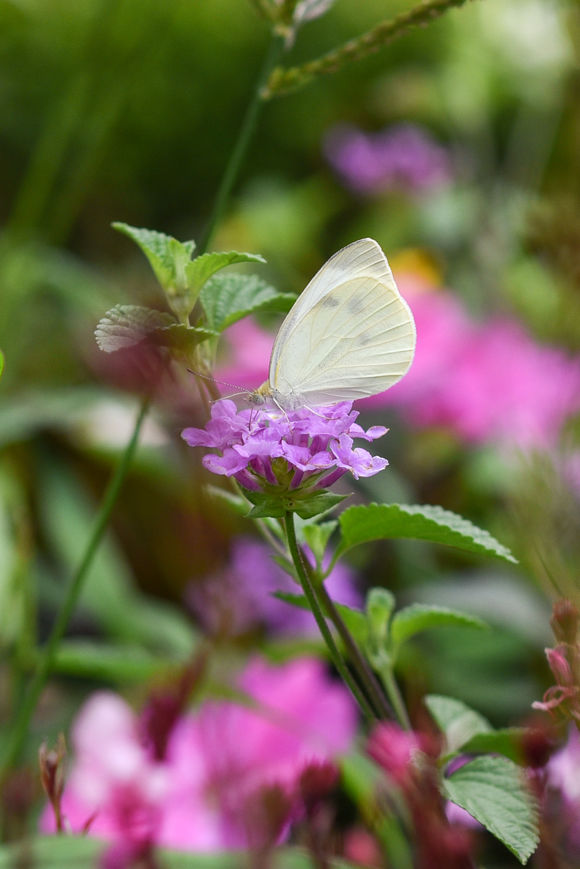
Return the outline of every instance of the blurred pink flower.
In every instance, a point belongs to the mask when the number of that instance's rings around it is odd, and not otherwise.
[[[346,186],[359,193],[374,194],[392,190],[411,192],[429,190],[449,182],[451,175],[451,163],[448,152],[434,140],[426,130],[411,124],[399,124],[375,133],[367,133],[353,126],[343,125],[333,128],[326,137],[324,148],[327,159]]]
[[[179,719],[170,735],[164,760],[157,761],[145,750],[137,717],[119,696],[104,692],[92,695],[80,712],[71,734],[75,760],[61,802],[68,826],[76,832],[88,827],[90,834],[100,836],[115,843],[108,853],[108,865],[129,865],[128,859],[152,844],[183,849],[208,851],[253,845],[264,831],[264,818],[258,819],[257,806],[265,788],[268,795],[279,792],[278,807],[271,820],[277,835],[287,827],[297,806],[300,775],[313,761],[326,760],[347,750],[355,734],[356,712],[352,700],[341,685],[330,680],[321,661],[303,658],[277,668],[255,658],[237,680],[236,687],[252,699],[248,706],[232,701],[211,701]],[[42,831],[54,832],[54,818],[48,806],[41,819]]]
[[[301,592],[299,588],[286,572],[274,560],[270,549],[258,540],[250,538],[238,538],[233,543],[229,564],[203,580],[191,584],[187,592],[187,600],[206,628],[213,634],[240,635],[262,625],[274,632],[286,634],[318,634],[316,623],[311,613],[291,605],[273,596],[278,591],[296,594]],[[354,576],[346,566],[338,562],[325,581],[325,586],[333,600],[351,607],[362,607],[362,597],[356,588]]]

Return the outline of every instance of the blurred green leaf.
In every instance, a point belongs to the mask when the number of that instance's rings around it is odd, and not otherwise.
[[[4,370],[5,362],[5,358],[3,353],[1,349],[0,351],[0,377],[1,377]]]
[[[70,388],[48,391],[33,391],[3,398],[0,408],[0,445],[21,441],[35,434],[39,429],[49,426],[60,427],[69,423],[72,416],[104,398],[110,398],[110,394],[93,387]]]
[[[492,732],[493,728],[486,718],[462,702],[453,698],[436,695],[428,695],[425,699],[425,704],[436,723],[445,736],[449,753],[459,751],[471,738],[478,734]]]
[[[172,315],[154,309],[131,305],[116,305],[106,313],[96,326],[95,333],[95,338],[100,350],[109,353],[132,347],[157,331],[166,327],[178,325]]]
[[[521,766],[525,761],[522,749],[522,741],[526,733],[526,729],[522,727],[512,727],[476,734],[461,746],[461,751],[470,754],[500,754],[507,757]]]
[[[102,840],[88,836],[80,836],[68,835],[39,836],[16,844],[0,846],[0,869],[14,869],[21,866],[42,867],[42,869],[87,869],[98,865],[108,846]],[[252,863],[248,853],[230,851],[219,853],[205,853],[201,852],[189,853],[157,848],[156,853],[164,869],[250,869]],[[285,847],[274,852],[272,864],[272,869],[315,869],[311,858],[304,850],[294,847]],[[329,866],[333,869],[348,869],[354,865],[338,859],[330,859]]]
[[[488,625],[482,620],[477,617],[455,610],[433,605],[415,603],[398,611],[392,619],[390,636],[393,652],[395,656],[401,644],[419,632],[438,627],[470,627],[476,629],[488,629]]]
[[[208,326],[220,332],[247,315],[263,310],[278,312],[287,312],[296,300],[296,295],[287,293],[281,293],[256,275],[229,274],[227,275],[217,275],[207,282],[201,291],[200,300],[206,314]]]
[[[349,549],[362,543],[382,539],[404,538],[419,539],[449,545],[468,551],[492,555],[512,562],[516,561],[507,548],[501,544],[488,533],[456,514],[437,506],[426,505],[422,506],[370,504],[350,507],[341,514],[339,521],[341,526],[342,538],[336,553],[336,559]]]
[[[80,597],[79,606],[92,614],[103,628],[118,640],[130,643],[140,643],[152,650],[159,650],[182,659],[191,654],[195,639],[194,633],[188,621],[178,610],[159,600],[149,600],[134,588],[130,571],[120,550],[109,533],[97,551]],[[78,566],[91,532],[95,510],[75,479],[64,467],[52,462],[41,467],[38,483],[43,493],[41,512],[43,527],[53,554],[59,561],[65,576],[70,575]]]
[[[527,787],[522,771],[507,758],[486,756],[476,758],[458,769],[448,778],[443,780],[443,787],[447,797],[467,811],[491,833],[495,836],[524,864],[534,852],[539,842],[538,811],[536,801]]]
[[[112,682],[143,681],[149,680],[161,671],[175,667],[175,659],[161,659],[140,646],[118,645],[71,639],[61,643],[52,670],[72,676]]]

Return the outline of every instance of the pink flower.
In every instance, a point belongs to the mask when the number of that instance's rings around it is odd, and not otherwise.
[[[72,744],[76,759],[63,794],[61,807],[67,826],[77,833],[87,828],[91,834],[125,842],[129,853],[135,853],[146,847],[157,837],[162,804],[167,792],[167,775],[162,765],[152,762],[139,740],[138,720],[130,708],[120,697],[108,692],[100,692],[93,695],[84,705],[75,722],[72,732]],[[55,831],[53,812],[47,807],[41,819],[41,828],[46,832]]]
[[[67,826],[76,832],[85,829],[114,843],[105,856],[105,866],[122,867],[154,845],[206,851],[237,847],[243,848],[269,837],[280,838],[299,806],[300,776],[315,761],[325,761],[347,750],[355,733],[356,711],[349,695],[341,685],[330,681],[321,662],[304,658],[278,668],[255,658],[237,680],[236,688],[248,695],[248,706],[232,701],[212,701],[178,719],[169,737],[163,761],[145,748],[138,719],[121,698],[103,691],[90,698],[82,709],[73,728],[72,739],[75,760],[61,800]],[[46,809],[41,820],[42,831],[53,832],[55,827],[51,808]]]
[[[356,711],[342,686],[328,682],[322,663],[307,659],[296,660],[280,668],[273,667],[255,658],[238,681],[238,687],[258,702],[255,707],[224,701],[205,704],[198,716],[184,717],[176,728],[168,749],[172,788],[166,805],[165,822],[161,831],[161,843],[189,850],[208,850],[246,847],[252,839],[252,813],[245,810],[260,789],[267,785],[279,785],[288,796],[290,804],[294,803],[301,773],[312,761],[333,757],[347,749],[354,735]]]

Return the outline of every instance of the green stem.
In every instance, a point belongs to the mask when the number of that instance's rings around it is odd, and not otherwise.
[[[149,407],[150,400],[147,396],[142,402],[132,436],[107,488],[86,549],[80,565],[71,580],[50,635],[43,649],[29,688],[15,717],[0,766],[0,773],[6,772],[18,759],[28,732],[31,719],[42,691],[51,672],[58,649],[77,601],[85,579],[105,531],[114,505],[135,453],[141,428]]]
[[[396,715],[398,721],[402,728],[406,730],[411,730],[412,726],[401,694],[392,669],[389,665],[381,665],[377,670]]]
[[[390,719],[394,718],[394,712],[388,704],[380,685],[367,661],[345,623],[323,584],[317,589],[324,608],[335,627],[347,650],[352,664],[355,668],[361,682],[364,686],[367,694],[381,718]]]
[[[264,61],[253,96],[247,108],[239,133],[237,141],[232,151],[218,191],[213,209],[204,233],[198,246],[197,253],[199,255],[205,252],[209,246],[217,225],[221,219],[227,202],[239,173],[244,158],[257,123],[260,110],[265,100],[263,90],[272,70],[284,51],[284,41],[282,37],[274,34]]]
[[[406,33],[413,27],[424,26],[453,8],[465,5],[470,0],[424,0],[415,7],[388,20],[381,22],[372,29],[319,58],[301,65],[284,69],[279,67],[274,69],[264,90],[264,99],[269,98],[300,87],[319,76],[336,72],[349,62],[361,60]]]
[[[298,577],[306,598],[328,649],[332,660],[337,670],[365,715],[371,721],[375,719],[376,715],[369,702],[350,672],[339,651],[317,599],[315,591],[303,561],[296,538],[293,513],[287,512],[285,518],[285,527],[288,546]]]

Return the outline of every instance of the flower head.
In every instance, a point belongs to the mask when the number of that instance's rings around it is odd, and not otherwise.
[[[221,400],[212,406],[211,418],[204,429],[186,428],[181,435],[190,446],[203,446],[218,449],[218,454],[205,455],[203,465],[213,473],[235,477],[242,486],[253,491],[293,491],[328,487],[348,470],[357,478],[371,476],[384,469],[388,463],[386,459],[371,455],[367,450],[353,447],[353,438],[357,437],[372,441],[388,431],[383,426],[374,426],[365,431],[355,422],[358,415],[349,401],[329,407],[283,411],[266,407],[239,411],[231,400]]]

